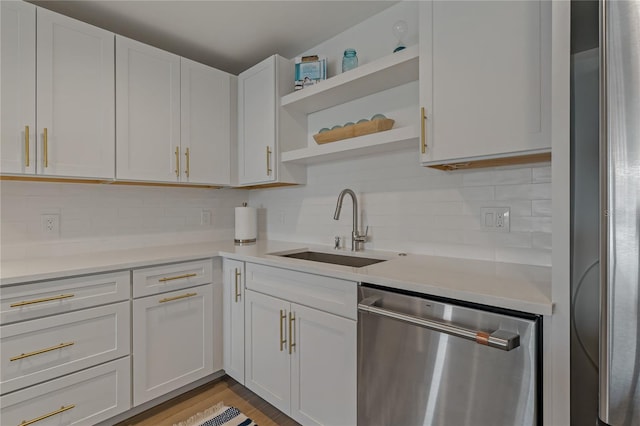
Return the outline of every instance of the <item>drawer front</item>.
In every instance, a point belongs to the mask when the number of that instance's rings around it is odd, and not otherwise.
[[[245,278],[245,288],[318,309],[327,312],[353,319],[357,319],[357,282],[301,272],[257,264],[246,263]]]
[[[213,263],[212,259],[205,259],[203,260],[166,265],[156,267],[137,269],[133,271],[133,296],[136,298],[190,287],[198,285],[211,283],[213,280]]]
[[[110,418],[125,411],[130,408],[130,358],[127,357],[95,367],[0,397],[0,415],[3,425],[20,425],[23,421],[27,424],[48,425],[91,425]]]
[[[78,311],[45,318],[7,325],[0,327],[0,387],[3,394],[47,380],[123,356],[130,355],[130,314],[129,301],[115,304]]]
[[[130,298],[131,291],[129,270],[120,272],[94,275],[10,286],[0,287],[0,324],[4,324],[36,318],[125,300]]]

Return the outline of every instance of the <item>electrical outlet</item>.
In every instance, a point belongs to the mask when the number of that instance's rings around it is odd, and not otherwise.
[[[60,214],[42,214],[41,217],[42,229],[42,233],[50,237],[58,237],[60,234]]]
[[[510,232],[510,207],[483,207],[481,210],[481,219],[480,221],[482,229],[487,231],[502,232]]]
[[[201,222],[200,224],[204,226],[210,226],[211,224],[211,220],[212,214],[211,210],[207,209],[203,209],[201,212]]]

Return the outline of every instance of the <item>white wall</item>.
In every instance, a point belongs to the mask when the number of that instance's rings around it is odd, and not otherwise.
[[[366,248],[541,265],[551,265],[551,185],[550,166],[546,164],[526,167],[472,171],[445,172],[419,166],[417,149],[309,166],[307,185],[303,186],[251,191],[249,204],[258,208],[260,238],[331,245],[336,235],[346,237],[349,248],[352,222],[351,198],[346,197],[339,222],[332,220],[338,195],[343,188],[351,188],[357,193],[362,215],[362,231],[368,224],[370,240]],[[484,232],[480,227],[480,207],[511,207],[511,233]]]
[[[248,198],[247,192],[238,190],[86,184],[2,181],[0,185],[0,214],[1,218],[0,239],[3,260],[27,256],[46,256],[76,253],[82,251],[100,251],[118,248],[138,247],[147,245],[180,243],[233,238],[234,218],[234,207],[239,205]],[[49,237],[42,232],[41,214],[60,214],[60,237]],[[211,225],[201,225],[201,210],[211,210]]]

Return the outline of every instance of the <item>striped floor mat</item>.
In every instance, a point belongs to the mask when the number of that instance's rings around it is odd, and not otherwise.
[[[174,424],[173,426],[259,426],[249,418],[240,412],[237,408],[226,406],[221,402],[203,412],[197,414],[182,422]]]

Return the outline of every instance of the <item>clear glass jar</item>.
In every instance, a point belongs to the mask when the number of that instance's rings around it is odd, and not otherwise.
[[[344,51],[344,55],[342,61],[342,72],[344,72],[356,68],[358,65],[358,60],[357,55],[355,49],[349,48]]]

